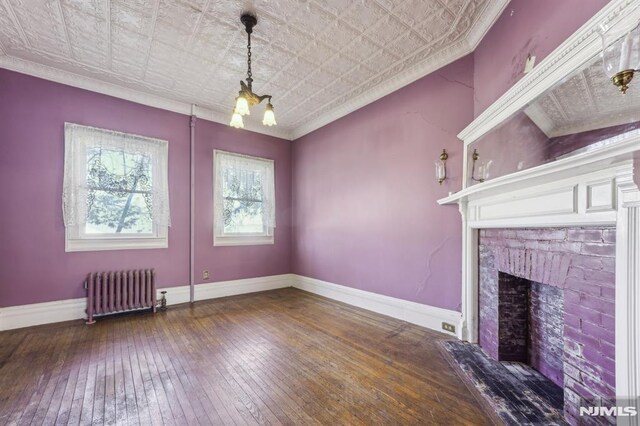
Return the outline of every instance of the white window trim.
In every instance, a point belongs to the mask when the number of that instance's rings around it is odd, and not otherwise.
[[[265,232],[260,234],[244,234],[222,235],[218,235],[216,223],[216,210],[218,207],[215,202],[216,196],[216,187],[217,183],[215,178],[216,174],[216,157],[218,153],[228,155],[247,158],[260,161],[273,163],[274,181],[274,209],[275,207],[275,167],[274,160],[260,157],[245,155],[221,150],[213,149],[213,198],[214,202],[213,215],[213,246],[239,246],[262,245],[272,245],[275,243],[274,238],[274,228],[266,227]]]
[[[148,235],[140,236],[133,234],[125,234],[122,236],[105,235],[98,238],[86,237],[80,236],[80,232],[78,226],[71,226],[66,228],[65,239],[65,252],[94,251],[120,250],[135,249],[149,249],[168,248],[168,227],[155,225],[156,231],[153,235]]]
[[[116,250],[168,248],[168,225],[162,225],[155,223],[153,227],[153,233],[140,235],[132,233],[126,234],[86,234],[80,224],[65,226],[65,252],[100,251]],[[122,135],[139,139],[160,142],[165,145],[161,164],[168,165],[168,141],[156,139],[135,135],[131,135],[104,129],[90,128],[96,131]],[[76,155],[78,149],[85,151],[87,146],[80,143],[73,143],[66,131],[67,126],[88,127],[65,123],[65,150],[72,156]],[[168,185],[167,170],[162,173],[166,181],[157,184]],[[65,151],[65,162],[67,155]]]

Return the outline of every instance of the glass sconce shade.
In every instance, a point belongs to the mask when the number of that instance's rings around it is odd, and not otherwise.
[[[241,115],[239,113],[235,112],[234,112],[231,119],[230,126],[236,128],[244,128],[243,120]]]
[[[269,103],[266,108],[263,119],[262,124],[268,126],[272,126],[277,124],[275,118],[274,112],[273,110],[273,106]]]
[[[603,69],[607,77],[611,79],[614,85],[619,88],[623,95],[627,91],[636,71],[640,70],[640,24],[636,21],[630,30],[629,25],[618,25],[610,27],[603,26],[601,33],[603,48]]]
[[[435,167],[436,179],[441,183],[445,178],[445,165],[443,161],[442,160],[438,160],[436,161],[435,162]]]
[[[243,96],[238,96],[236,99],[236,104],[234,113],[236,113],[242,116],[246,115],[250,115],[249,105],[247,99]]]

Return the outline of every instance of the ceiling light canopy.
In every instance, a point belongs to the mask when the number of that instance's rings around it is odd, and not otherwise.
[[[257,18],[249,14],[243,14],[240,21],[244,24],[248,38],[247,51],[247,60],[248,68],[246,82],[240,81],[240,89],[233,112],[232,117],[230,122],[230,126],[236,128],[244,128],[243,116],[250,115],[250,108],[262,102],[263,100],[268,99],[267,105],[262,123],[266,126],[272,126],[277,125],[271,102],[272,95],[257,95],[252,90],[251,50],[251,35],[254,27],[257,23]]]

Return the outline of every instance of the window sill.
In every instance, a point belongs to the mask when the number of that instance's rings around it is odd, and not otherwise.
[[[224,236],[216,237],[214,236],[213,246],[236,246],[259,245],[274,245],[274,236]]]
[[[140,249],[149,249],[168,248],[168,237],[151,237],[149,238],[121,238],[99,239],[66,239],[65,244],[65,252],[98,251],[117,250]]]

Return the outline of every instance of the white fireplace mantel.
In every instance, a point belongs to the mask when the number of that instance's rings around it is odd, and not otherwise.
[[[640,155],[640,131],[610,146],[511,174],[469,187],[438,201],[441,205],[458,204],[462,219],[463,232],[462,319],[459,327],[461,339],[476,343],[478,338],[478,228],[564,227],[612,225],[616,227],[615,320],[616,394],[621,404],[628,405],[628,398],[637,401],[640,396],[640,191],[634,180],[634,159]],[[639,418],[618,418],[618,424],[639,425]]]
[[[634,401],[637,411],[640,397],[640,191],[634,178],[634,164],[640,164],[640,130],[619,136],[609,145],[467,187],[437,202],[442,205],[458,204],[462,219],[462,315],[458,338],[476,343],[478,336],[478,230],[484,228],[561,227],[616,226],[615,314],[615,338],[616,394],[619,404],[629,405],[629,400]],[[464,142],[463,182],[467,182],[467,147],[593,58],[602,49],[598,31],[601,23],[611,24],[640,19],[640,0],[611,0],[605,7],[469,125],[459,136]],[[617,418],[619,425],[640,426],[640,416]]]

